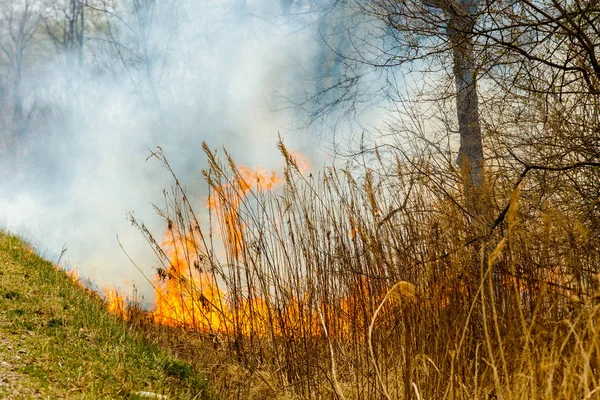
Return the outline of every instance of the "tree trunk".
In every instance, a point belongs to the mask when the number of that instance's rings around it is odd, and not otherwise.
[[[454,6],[448,12],[448,34],[453,54],[453,72],[456,90],[456,101],[460,140],[460,146],[457,161],[463,176],[463,188],[465,196],[467,210],[475,220],[484,220],[488,210],[485,193],[484,164],[483,147],[478,106],[477,81],[475,65],[473,40],[471,34],[474,24],[474,20],[467,7],[470,7],[468,3],[463,3],[458,6]]]
[[[455,82],[457,114],[459,127],[460,145],[457,162],[462,174],[466,209],[479,227],[484,227],[490,211],[488,198],[485,188],[483,147],[478,107],[477,78],[475,63],[474,45],[472,36],[477,14],[477,0],[422,0],[425,6],[441,10],[445,15],[447,22],[447,35],[452,48],[453,60],[453,73]]]

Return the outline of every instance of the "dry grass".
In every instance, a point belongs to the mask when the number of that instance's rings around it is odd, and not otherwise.
[[[263,191],[246,181],[231,158],[220,162],[207,147],[210,164],[205,176],[218,209],[213,208],[210,221],[200,221],[178,180],[165,199],[165,206],[157,209],[164,218],[168,241],[163,242],[133,218],[147,238],[162,265],[159,271],[172,296],[186,299],[178,303],[178,317],[170,323],[187,329],[154,326],[142,312],[131,320],[151,336],[211,371],[213,385],[223,398],[388,399],[566,399],[599,397],[599,329],[597,232],[587,224],[576,206],[564,207],[564,197],[540,196],[531,180],[521,182],[520,191],[510,185],[491,187],[497,215],[509,204],[505,217],[492,229],[476,229],[460,207],[462,197],[451,182],[438,182],[426,161],[386,161],[376,154],[370,168],[354,171],[332,168],[314,177],[300,174],[293,158],[281,144],[280,148],[287,163],[281,188]],[[161,152],[154,155],[171,169]],[[214,295],[217,285],[223,292]]]

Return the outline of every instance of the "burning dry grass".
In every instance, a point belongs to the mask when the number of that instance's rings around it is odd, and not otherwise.
[[[199,220],[179,181],[165,197],[165,207],[156,209],[165,221],[165,236],[159,239],[132,217],[154,250],[161,265],[156,278],[156,309],[149,315],[132,317],[132,323],[152,322],[143,326],[183,354],[210,368],[224,398],[427,398],[469,399],[592,398],[598,395],[599,342],[597,292],[598,255],[595,233],[583,221],[575,208],[563,209],[546,198],[542,212],[540,197],[523,183],[523,194],[511,187],[495,188],[498,210],[509,204],[507,215],[490,231],[477,232],[460,207],[460,196],[452,182],[435,181],[426,161],[386,162],[378,154],[373,161],[378,167],[357,172],[332,168],[313,177],[299,172],[307,164],[280,145],[286,164],[282,175],[238,166],[228,157],[222,164],[207,147],[210,165],[204,174],[210,189],[208,222]],[[154,154],[173,173],[161,151]]]

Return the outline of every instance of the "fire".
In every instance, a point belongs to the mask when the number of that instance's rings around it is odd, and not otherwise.
[[[573,276],[567,272],[565,267],[555,266],[557,267],[543,269],[539,271],[539,277],[529,280],[525,278],[514,276],[503,276],[502,283],[505,287],[512,287],[516,284],[519,293],[524,294],[544,288],[556,293],[562,294],[567,297],[573,294],[575,290],[572,286]]]
[[[84,283],[81,279],[80,276],[79,271],[75,268],[72,269],[67,271],[67,270],[64,271],[65,275],[77,286],[85,291],[89,292],[87,293],[92,293],[92,292]]]
[[[362,294],[334,300],[329,298],[320,303],[310,298],[303,298],[301,293],[286,300],[273,298],[263,291],[259,291],[260,295],[248,289],[235,289],[224,284],[228,270],[215,273],[213,257],[202,241],[198,228],[189,227],[184,223],[168,220],[160,248],[164,251],[163,267],[159,269],[153,283],[156,297],[154,308],[150,315],[155,322],[164,325],[191,328],[205,332],[230,334],[235,333],[246,335],[282,335],[287,332],[315,336],[323,334],[325,324],[327,334],[334,336],[353,334],[349,318],[339,317],[343,315],[352,315],[355,323],[363,317],[356,313],[356,300],[370,293],[365,282],[358,282],[356,293]],[[277,172],[263,169],[238,166],[234,177],[226,183],[214,188],[207,200],[207,206],[215,215],[227,256],[227,262],[234,266],[243,263],[249,227],[245,225],[241,216],[242,208],[251,196],[277,188],[283,182]],[[310,166],[303,155],[294,152],[292,156],[300,171],[307,171]],[[123,300],[107,292],[109,309],[119,310],[123,308]]]
[[[224,295],[208,274],[204,273],[193,267],[189,261],[191,254],[195,254],[198,244],[190,238],[182,238],[172,229],[167,229],[163,246],[169,249],[168,253],[170,265],[168,271],[159,272],[154,283],[156,295],[156,308],[153,314],[154,320],[159,323],[172,326],[187,325],[210,331],[220,330],[222,324],[221,317],[217,311],[222,303]]]
[[[191,327],[202,331],[226,333],[240,332],[244,334],[273,332],[280,333],[287,329],[298,329],[315,334],[322,331],[322,315],[332,316],[332,310],[327,310],[324,304],[319,311],[311,310],[303,301],[293,300],[275,310],[269,304],[269,299],[246,293],[231,293],[221,289],[217,280],[202,263],[203,257],[207,252],[192,231],[185,234],[178,231],[174,224],[169,223],[162,244],[168,258],[168,268],[160,270],[155,280],[156,305],[152,315],[155,322],[166,325]],[[207,202],[209,209],[214,211],[223,233],[223,241],[231,261],[239,259],[244,249],[244,235],[245,227],[240,216],[240,208],[252,189],[257,192],[273,190],[283,181],[275,171],[268,171],[260,167],[252,169],[244,166],[238,166],[236,175],[231,182],[216,187]],[[293,156],[300,170],[307,171],[310,167],[303,155],[296,152]],[[350,307],[347,300],[341,303],[342,310]],[[338,331],[347,331],[346,327],[339,327]]]
[[[83,285],[80,281],[79,278],[79,274],[78,270],[73,268],[73,269],[66,271],[65,272],[66,275],[71,279],[73,283],[79,286],[83,287]]]
[[[256,185],[260,190],[271,190],[283,181],[279,178],[277,173],[274,171],[269,172],[259,166],[253,170],[244,166],[239,166],[238,169],[239,176],[238,183],[243,189],[243,195],[245,195],[250,189]]]
[[[226,243],[229,247],[235,259],[241,253],[243,244],[243,228],[239,216],[239,209],[242,202],[252,188],[256,187],[259,191],[272,190],[283,181],[275,171],[267,171],[260,167],[253,169],[243,166],[237,166],[237,173],[233,182],[219,186],[210,197],[208,201],[209,208],[214,210],[220,223],[222,224],[226,233]]]
[[[239,300],[240,295],[236,296],[221,290],[213,275],[202,270],[201,261],[197,259],[205,250],[192,233],[182,234],[169,223],[162,246],[167,249],[169,265],[167,270],[161,270],[155,280],[156,306],[153,316],[156,322],[173,326],[190,326],[200,330],[214,332],[232,332],[239,322],[242,315],[252,315],[253,324],[266,320],[266,305],[264,299],[255,299],[251,302]],[[260,167],[253,169],[240,165],[232,182],[217,187],[208,200],[208,207],[214,211],[225,235],[224,242],[233,258],[237,259],[243,249],[243,241],[244,228],[239,217],[239,209],[245,197],[254,188],[260,191],[271,190],[281,183],[281,179],[275,171],[268,171]]]
[[[127,319],[127,305],[125,297],[119,294],[117,290],[107,285],[104,287],[102,296],[105,300],[108,311],[125,319]],[[64,272],[71,280],[75,284],[89,293],[93,293],[90,289],[86,287],[80,279],[80,275],[77,269],[72,269]],[[56,272],[60,270],[60,266],[56,263],[55,268]]]
[[[305,155],[303,153],[297,152],[287,149],[287,151],[294,161],[298,169],[301,174],[305,174],[311,171],[312,167],[309,158]]]
[[[115,289],[109,286],[104,286],[104,296],[106,304],[108,311],[123,318],[123,319],[127,319],[126,301],[124,297]]]

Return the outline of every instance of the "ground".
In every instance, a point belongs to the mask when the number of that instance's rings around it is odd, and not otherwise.
[[[102,300],[96,295],[76,284],[63,272],[56,269],[51,263],[40,258],[30,247],[14,236],[0,233],[0,399],[59,398],[143,398],[148,392],[172,398],[208,398],[208,382],[203,374],[150,344],[119,318],[107,312]]]

